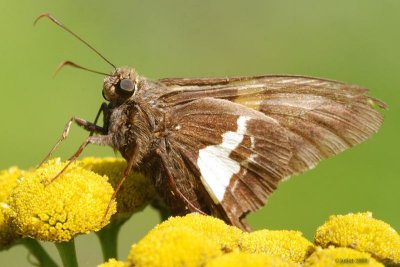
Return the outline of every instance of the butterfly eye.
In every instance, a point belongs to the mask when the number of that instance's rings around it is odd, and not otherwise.
[[[129,94],[129,95],[133,93],[135,88],[134,84],[133,83],[130,79],[124,79],[120,81],[119,86],[118,86],[121,92],[121,93],[125,94]]]

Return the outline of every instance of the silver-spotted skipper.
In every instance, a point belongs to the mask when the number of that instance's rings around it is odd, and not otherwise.
[[[174,214],[184,214],[192,212],[200,212],[218,217],[245,230],[250,229],[244,219],[246,214],[263,206],[279,182],[310,169],[322,160],[364,141],[377,131],[383,121],[382,115],[373,108],[375,104],[384,109],[385,103],[366,95],[367,90],[358,86],[330,80],[300,76],[280,75],[222,78],[170,78],[153,81],[141,76],[133,68],[117,68],[91,46],[49,14],[44,14],[37,18],[47,17],[83,42],[114,67],[114,72],[105,76],[102,93],[106,100],[93,123],[73,116],[65,127],[62,137],[46,158],[47,159],[58,145],[68,134],[71,124],[75,123],[89,131],[90,135],[73,156],[70,162],[74,161],[88,144],[106,145],[118,150],[127,161],[127,167],[116,191],[133,168],[141,171],[153,182],[157,191]],[[60,66],[69,65],[95,72],[68,61]],[[104,118],[103,126],[96,125],[101,112]]]

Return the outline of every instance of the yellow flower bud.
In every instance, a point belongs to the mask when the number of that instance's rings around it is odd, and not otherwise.
[[[31,172],[26,172],[20,182],[14,189],[10,195],[8,200],[9,208],[6,215],[22,236],[30,237],[41,240],[57,242],[69,241],[76,235],[98,230],[108,223],[111,215],[115,213],[116,205],[114,201],[104,219],[103,218],[112,195],[114,191],[105,176],[100,176],[92,172],[72,164],[63,174],[50,184],[46,185],[66,164],[60,162],[59,158],[47,162],[41,167]]]
[[[176,216],[177,217],[172,217],[155,227],[155,231],[171,227],[188,227],[201,234],[213,240],[220,245],[221,250],[225,252],[229,252],[238,249],[238,244],[240,237],[241,239],[242,232],[239,228],[232,226],[227,225],[225,222],[219,219],[209,216],[202,215],[197,213],[193,213],[182,217]]]
[[[194,267],[203,266],[206,262],[222,253],[219,244],[207,236],[203,232],[197,231],[189,227],[181,226],[179,227],[169,227],[161,229],[156,228],[151,231],[138,243],[132,246],[132,248],[128,257],[129,266],[142,267],[146,267],[150,266],[155,267],[172,267],[177,266]]]
[[[277,231],[279,230],[260,230],[249,233],[243,233],[242,238],[239,245],[242,251],[252,253],[256,253],[265,254],[273,256],[278,256],[290,261],[297,263],[302,263],[314,250],[314,245],[309,241],[303,237],[301,232],[285,230]]]
[[[400,264],[400,236],[390,225],[380,220],[374,219],[371,212],[367,212],[365,213],[359,213],[344,215],[331,216],[328,221],[317,229],[315,237],[315,243],[323,247],[328,247],[330,244],[338,247],[346,247],[353,248],[359,251],[370,253],[373,257],[386,264]]]

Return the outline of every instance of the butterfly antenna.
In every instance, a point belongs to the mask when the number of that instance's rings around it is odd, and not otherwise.
[[[87,68],[79,65],[73,62],[69,61],[64,61],[58,66],[52,75],[54,78],[56,75],[63,67],[68,66],[69,66],[84,70],[94,73],[103,75],[108,76],[110,76],[110,74],[105,73],[97,71],[90,69]]]
[[[117,69],[115,65],[112,63],[105,57],[93,47],[79,36],[73,32],[63,24],[51,15],[52,14],[46,13],[42,13],[44,14],[39,15],[34,22],[34,25],[36,25],[37,21],[45,17],[46,17],[66,31],[73,35],[76,38],[86,45],[88,47],[97,54],[105,61],[110,65],[116,70]]]

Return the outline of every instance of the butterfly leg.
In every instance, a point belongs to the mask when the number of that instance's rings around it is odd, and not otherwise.
[[[69,160],[69,161],[60,172],[47,183],[47,185],[50,184],[56,180],[61,174],[65,172],[65,171],[72,163],[76,161],[76,160],[82,152],[87,145],[90,144],[104,145],[111,146],[112,144],[112,136],[108,135],[101,135],[99,136],[89,136],[81,145],[78,149]]]
[[[128,175],[131,173],[133,167],[136,166],[140,158],[139,153],[139,148],[141,147],[141,143],[139,139],[136,139],[134,149],[132,150],[132,154],[127,163],[127,165],[125,169],[124,170],[122,178],[119,181],[117,185],[114,189],[114,192],[109,202],[106,210],[103,216],[103,221],[104,221],[107,214],[108,213],[111,206],[112,202],[116,197],[117,194]]]
[[[105,119],[108,113],[108,107],[107,103],[103,102],[100,107],[96,115],[95,119],[93,123],[95,125],[97,125],[98,120],[101,114],[103,113],[103,117],[104,115]],[[102,130],[102,132],[99,132],[95,130],[89,130],[90,132],[89,136],[91,136],[95,133],[98,133],[107,134],[107,130],[105,126],[106,125],[103,125]]]
[[[105,114],[106,110],[107,112],[107,107],[106,103],[103,103],[100,108],[96,116],[94,123],[89,122],[83,119],[76,117],[71,117],[65,126],[62,135],[50,151],[46,156],[40,163],[38,167],[40,167],[43,163],[49,159],[54,152],[64,140],[68,137],[70,128],[72,125],[72,123],[76,123],[79,126],[90,132],[89,136],[92,136],[94,132],[95,133],[99,133],[106,134],[105,131],[104,127],[97,126],[97,121],[101,113]]]
[[[167,158],[166,157],[166,153],[162,153],[164,152],[159,149],[156,149],[155,153],[159,156],[162,162],[162,164],[166,174],[169,186],[170,189],[171,187],[171,193],[178,197],[179,198],[187,205],[191,208],[192,212],[194,211],[204,215],[208,215],[191,203],[179,189],[176,183],[170,170]]]

